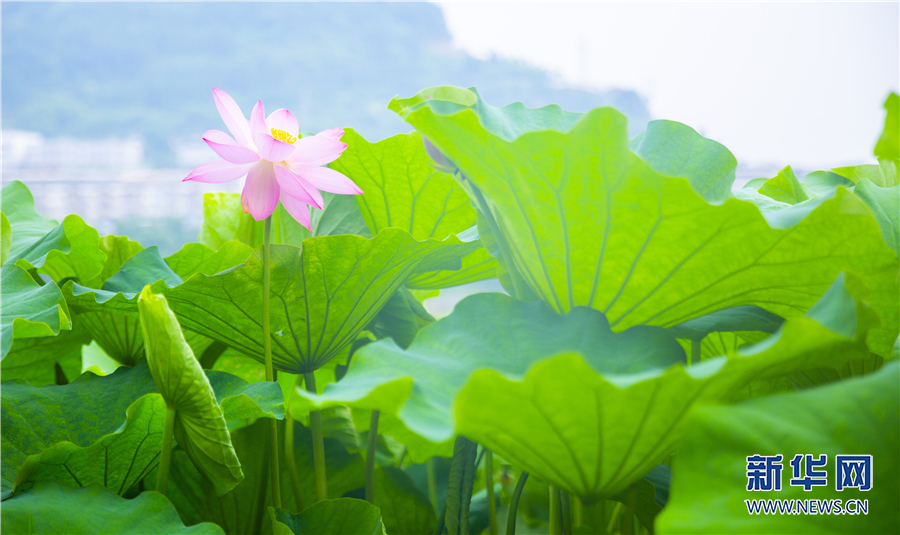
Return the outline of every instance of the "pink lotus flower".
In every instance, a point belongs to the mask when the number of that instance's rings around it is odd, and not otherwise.
[[[338,194],[362,194],[361,189],[345,175],[323,166],[337,159],[348,146],[340,140],[344,132],[340,127],[298,139],[295,134],[299,133],[298,120],[286,109],[278,109],[266,117],[262,101],[257,102],[248,121],[234,100],[226,92],[213,88],[216,106],[226,126],[234,137],[218,130],[208,130],[202,138],[222,159],[202,164],[191,172],[184,180],[208,183],[223,183],[247,176],[241,196],[242,207],[257,221],[263,220],[273,213],[280,201],[293,218],[306,228],[310,228],[309,204],[322,209],[324,203],[320,190]]]

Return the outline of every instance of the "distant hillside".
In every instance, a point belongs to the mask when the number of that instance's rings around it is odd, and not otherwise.
[[[480,61],[452,48],[451,39],[438,6],[426,3],[2,3],[2,128],[36,131],[48,136],[96,138],[143,136],[151,163],[162,168],[174,164],[171,140],[200,134],[209,128],[222,128],[212,100],[212,85],[229,92],[248,114],[254,99],[261,98],[270,110],[286,106],[298,116],[303,130],[315,131],[337,125],[352,126],[372,140],[410,130],[385,106],[394,95],[409,96],[428,86],[445,85],[476,86],[488,102],[501,105],[520,100],[531,107],[555,103],[575,112],[610,104],[630,116],[632,133],[641,131],[649,118],[645,106],[635,92],[614,90],[600,94],[556,87],[543,71],[505,60]]]

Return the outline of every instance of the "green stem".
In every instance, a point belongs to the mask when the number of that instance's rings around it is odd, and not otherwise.
[[[558,488],[554,485],[550,484],[549,487],[549,531],[550,535],[563,535],[562,528],[562,522],[560,496]]]
[[[489,531],[490,535],[497,535],[498,531],[494,495],[493,472],[493,455],[491,450],[484,448],[485,455],[484,482],[487,495],[487,501],[489,525]]]
[[[507,522],[507,535],[515,535],[516,527],[516,521],[518,504],[526,482],[528,478],[528,472],[523,471],[520,475],[515,489],[511,498],[509,509],[509,514]]]
[[[302,489],[296,464],[294,444],[294,420],[290,411],[292,399],[296,389],[300,387],[303,377],[302,375],[298,375],[294,385],[289,394],[285,410],[285,429],[284,446],[285,460],[290,474],[291,482],[294,494],[296,511],[300,512],[303,508]]]
[[[611,533],[618,520],[623,507],[621,503],[616,503],[616,506],[614,508],[607,527],[607,533]]]
[[[602,498],[592,502],[583,502],[575,500],[582,503],[583,519],[583,524],[588,528],[589,532],[599,535],[605,535],[607,532],[607,528],[605,511],[606,505],[606,500]]]
[[[434,462],[433,457],[426,460],[426,467],[427,483],[429,500],[434,510],[437,511],[437,500],[436,481],[434,469]]]
[[[626,498],[625,511],[622,526],[622,535],[633,535],[634,531],[634,516],[637,487],[636,485],[632,485],[626,492]]]
[[[377,435],[380,411],[374,409],[371,414],[367,440],[365,475],[365,499],[370,503],[374,504],[374,472],[377,441]]]
[[[271,268],[270,253],[271,215],[265,219],[264,230],[263,255],[263,287],[262,291],[263,319],[263,341],[266,379],[269,383],[274,381],[274,375],[271,352],[270,317],[270,272]],[[274,508],[281,508],[281,501],[280,476],[277,420],[271,418],[270,423],[270,476]]]
[[[570,499],[568,492],[563,491],[559,491],[560,495],[561,512],[562,520],[562,530],[564,534],[571,535],[572,533],[572,523]]]
[[[317,496],[316,501],[322,501],[327,499],[327,486],[324,443],[324,439],[321,415],[321,411],[314,411],[310,413],[310,424],[312,435],[316,486]],[[308,372],[304,374],[306,388],[309,393],[317,394],[314,372]]]
[[[580,498],[576,496],[571,501],[572,532],[574,533],[574,528],[581,527],[584,523],[583,504]]]
[[[701,347],[702,339],[698,340],[691,339],[690,344],[690,354],[688,362],[688,366],[692,366],[698,364],[701,360]]]
[[[158,469],[158,476],[156,486],[156,491],[166,495],[168,479],[171,463],[172,443],[174,439],[174,423],[176,412],[175,408],[167,407],[161,446],[160,463]]]

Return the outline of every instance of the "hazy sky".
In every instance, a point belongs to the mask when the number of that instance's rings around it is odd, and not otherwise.
[[[882,104],[889,91],[897,91],[900,77],[900,12],[899,3],[565,3],[440,3],[457,47],[479,57],[500,56],[519,59],[556,73],[562,85],[592,88],[631,88],[645,97],[652,117],[680,121],[728,147],[742,163],[790,165],[805,169],[874,162],[871,151],[885,121]]]

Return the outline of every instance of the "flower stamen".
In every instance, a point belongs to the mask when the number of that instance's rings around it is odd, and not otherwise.
[[[283,130],[272,128],[270,128],[272,135],[276,140],[291,144],[295,143],[299,139],[294,136]]]

